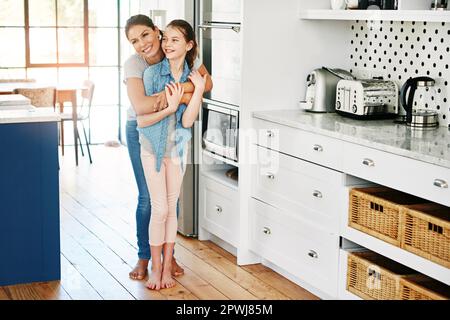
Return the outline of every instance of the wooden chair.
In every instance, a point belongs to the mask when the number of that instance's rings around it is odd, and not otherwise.
[[[21,94],[27,97],[31,100],[31,104],[36,107],[52,107],[55,111],[56,99],[56,87],[46,87],[44,88],[17,88],[12,91],[16,94]]]
[[[87,119],[89,122],[92,103],[92,100],[95,87],[94,82],[87,80],[83,82],[83,88],[81,91],[81,104],[78,106],[76,106],[77,122],[82,124],[83,131],[86,145],[90,162],[92,165],[92,159],[89,144],[85,127],[84,123]],[[72,112],[65,112],[61,114],[61,119],[62,123],[65,121],[74,121]],[[76,126],[76,133],[80,146],[82,156],[84,156],[84,153],[78,129],[78,126]],[[62,135],[61,143],[64,147],[64,137]]]

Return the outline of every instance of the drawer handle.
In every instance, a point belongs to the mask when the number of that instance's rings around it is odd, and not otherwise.
[[[310,258],[318,259],[318,255],[317,252],[313,251],[315,250],[310,250],[308,254],[308,256],[312,257]]]
[[[434,182],[434,186],[441,188],[448,188],[448,184],[445,180],[439,179],[435,179]]]
[[[367,159],[364,159],[362,163],[364,164],[362,165],[365,165],[369,167],[373,167],[375,166],[375,162],[373,160],[369,159],[365,158]]]
[[[313,148],[314,151],[321,152],[323,151],[323,147],[319,145],[314,145]]]
[[[222,213],[222,211],[223,211],[221,206],[217,205],[216,205],[215,209],[218,214]]]
[[[317,198],[322,198],[323,196],[321,192],[317,190],[314,190],[313,192],[313,196]]]
[[[275,175],[272,173],[267,173],[266,176],[268,179],[273,180],[275,179]]]
[[[275,136],[274,132],[270,130],[267,130],[267,137],[271,138]]]
[[[263,233],[267,235],[270,235],[271,233],[271,232],[270,228],[266,227],[263,228]]]

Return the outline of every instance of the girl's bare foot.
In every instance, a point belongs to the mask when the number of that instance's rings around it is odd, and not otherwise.
[[[149,260],[147,259],[139,259],[132,271],[129,273],[129,277],[132,279],[137,280],[143,280],[145,277],[147,273],[147,271]]]
[[[184,269],[180,266],[177,263],[174,257],[172,260],[172,264],[171,268],[172,272],[172,276],[176,277],[180,276],[184,274]]]
[[[152,270],[149,276],[149,278],[147,282],[146,283],[146,287],[152,290],[160,290],[161,288],[161,269],[160,267],[158,268],[152,268]]]
[[[171,288],[175,286],[176,284],[175,280],[172,277],[172,275],[171,268],[164,268],[162,273],[161,282],[161,287],[164,288]]]

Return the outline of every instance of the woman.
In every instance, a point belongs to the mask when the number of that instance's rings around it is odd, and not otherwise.
[[[197,46],[194,32],[190,24],[183,20],[173,20],[166,28],[162,42],[162,48],[166,57],[159,63],[151,66],[145,70],[143,77],[146,94],[151,95],[164,89],[168,103],[168,107],[154,113],[138,116],[137,120],[141,144],[141,159],[150,193],[152,208],[150,224],[150,242],[152,265],[147,287],[156,290],[173,287],[175,282],[172,276],[172,260],[177,231],[177,205],[186,165],[187,145],[192,136],[191,128],[197,118],[200,109],[206,82],[207,75],[201,76],[197,69],[191,72],[197,53]],[[195,88],[189,104],[180,104],[184,91],[180,83],[189,80],[193,83]],[[160,260],[163,253],[164,260]]]
[[[134,15],[127,20],[125,31],[127,38],[137,52],[129,57],[124,65],[124,80],[127,86],[127,92],[132,106],[128,109],[128,118],[126,128],[127,145],[139,193],[136,215],[138,254],[138,262],[129,274],[130,278],[140,280],[145,278],[149,261],[151,257],[149,242],[149,225],[151,213],[151,207],[150,198],[141,161],[141,149],[137,127],[136,115],[148,114],[164,109],[167,105],[165,91],[153,96],[146,96],[142,77],[145,69],[152,65],[160,62],[164,57],[160,41],[162,34],[149,17],[142,15]],[[188,103],[194,89],[193,83],[187,82],[183,84],[184,92],[181,103]],[[178,266],[174,258],[172,269],[175,276],[182,274],[184,270]],[[205,67],[197,59],[194,66],[203,75],[208,73]],[[205,91],[212,90],[212,81],[208,75]]]

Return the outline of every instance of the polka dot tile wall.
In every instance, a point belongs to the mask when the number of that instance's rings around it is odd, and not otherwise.
[[[436,80],[436,84],[431,94],[425,96],[432,101],[427,101],[420,107],[438,111],[439,115],[439,124],[450,128],[450,104],[449,100],[450,94],[450,23],[375,21],[355,21],[351,26],[352,36],[350,41],[351,49],[350,57],[352,67],[351,71],[356,77],[373,76],[382,76],[386,80],[394,80],[400,88],[409,77],[427,76]]]

